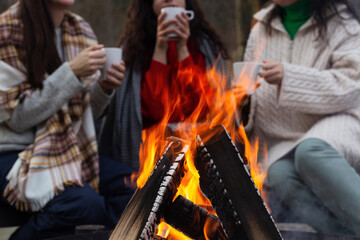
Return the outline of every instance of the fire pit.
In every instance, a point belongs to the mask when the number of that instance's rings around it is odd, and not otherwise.
[[[138,189],[130,201],[110,239],[126,239],[130,240],[141,239],[153,239],[156,229],[162,218],[189,236],[196,239],[265,239],[274,240],[282,238],[255,185],[246,167],[230,137],[223,126],[219,125],[197,136],[195,165],[199,172],[201,189],[209,199],[218,217],[195,205],[180,196],[172,203],[178,187],[184,174],[183,164],[185,153],[189,150],[189,145],[184,144],[180,141],[176,142],[172,141],[168,142],[166,149],[143,188]],[[183,222],[190,221],[190,225]],[[179,220],[182,216],[183,220]]]

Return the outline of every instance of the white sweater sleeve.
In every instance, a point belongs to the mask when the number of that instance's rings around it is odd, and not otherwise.
[[[278,102],[279,106],[306,113],[313,114],[329,114],[342,112],[359,106],[360,98],[360,34],[352,37],[348,35],[336,49],[334,49],[329,60],[330,68],[325,70],[320,70],[313,68],[284,63],[284,75],[279,94]]]
[[[53,115],[71,98],[85,87],[78,79],[70,68],[67,62],[63,64],[43,82],[43,88],[35,90],[32,94],[26,97],[14,110],[10,118],[7,122],[7,125],[16,132],[23,132],[31,128],[44,121]]]

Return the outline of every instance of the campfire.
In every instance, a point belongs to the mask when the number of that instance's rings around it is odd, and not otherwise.
[[[110,239],[248,239],[282,239],[281,235],[276,226],[261,196],[261,187],[264,177],[257,163],[257,153],[258,145],[257,141],[250,143],[240,123],[236,120],[237,108],[245,96],[246,89],[241,86],[230,90],[226,89],[226,79],[213,69],[207,72],[207,76],[216,91],[214,103],[205,119],[201,114],[204,105],[210,101],[204,97],[190,117],[180,124],[167,124],[172,112],[168,109],[166,116],[160,123],[143,132],[143,143],[140,153],[141,166],[137,180],[138,188],[121,217]],[[235,143],[243,149],[240,155]],[[191,77],[193,73],[186,73]]]

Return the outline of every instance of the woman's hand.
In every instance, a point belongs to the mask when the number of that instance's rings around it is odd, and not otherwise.
[[[153,59],[166,64],[167,62],[166,53],[167,55],[168,43],[170,41],[176,41],[176,46],[178,53],[179,61],[181,61],[190,55],[187,48],[187,41],[190,35],[189,17],[184,13],[176,16],[176,19],[165,20],[166,12],[164,12],[159,15],[158,19],[157,32],[156,43],[154,52]],[[174,38],[169,38],[168,35],[173,33],[178,36]]]
[[[170,37],[169,39],[168,34],[172,33],[175,31],[175,27],[169,25],[174,24],[176,24],[176,20],[174,19],[165,20],[167,12],[162,12],[158,17],[157,23],[157,27],[156,44],[155,49],[159,49],[167,51],[168,47],[168,42],[170,41]]]
[[[178,37],[176,40],[176,47],[178,52],[179,62],[189,56],[189,52],[187,46],[187,41],[190,36],[190,21],[188,15],[185,14],[187,13],[182,12],[181,15],[177,15],[176,17],[177,23],[177,28],[175,28],[175,33],[176,33]]]
[[[167,59],[166,56],[168,47],[168,43],[171,39],[168,36],[168,34],[172,33],[175,31],[175,27],[169,26],[172,24],[176,24],[176,20],[174,19],[165,20],[166,14],[166,12],[162,12],[158,17],[157,23],[157,27],[156,42],[153,57],[153,59],[165,64],[167,63]]]
[[[99,79],[98,82],[99,84],[106,93],[110,93],[115,89],[120,86],[124,78],[126,68],[125,65],[124,61],[122,61],[121,64],[112,64],[111,69],[110,67],[107,71],[107,79],[105,80]]]
[[[105,52],[101,50],[104,46],[102,45],[95,45],[87,48],[80,52],[73,60],[68,63],[70,67],[74,73],[78,78],[82,77],[86,77],[91,75],[95,73],[95,72],[103,67],[106,61],[106,57],[105,59],[106,54]]]
[[[263,61],[263,65],[262,67],[263,71],[260,75],[266,81],[270,84],[276,84],[280,85],[283,79],[284,75],[284,68],[282,63],[277,62]]]

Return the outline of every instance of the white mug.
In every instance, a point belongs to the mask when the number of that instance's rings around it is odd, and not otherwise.
[[[176,18],[176,15],[181,15],[182,12],[186,13],[189,17],[189,19],[190,21],[194,19],[194,11],[190,10],[185,10],[184,8],[178,7],[166,7],[161,9],[161,13],[166,12],[167,14],[165,18],[165,20],[174,19]],[[176,37],[178,36],[174,33],[170,33],[169,35],[168,33],[168,37]],[[173,28],[174,24],[172,24],[168,26]]]
[[[111,66],[113,63],[120,64],[122,59],[122,49],[120,48],[103,48],[103,52],[104,50],[106,53],[106,62],[102,72],[102,79],[105,80],[107,79],[107,70],[112,67]]]
[[[237,87],[245,88],[246,90],[246,94],[250,95],[253,94],[257,86],[260,82],[260,77],[259,75],[262,71],[262,63],[258,62],[236,62],[234,63],[233,64],[233,74],[234,78],[233,85],[235,87],[239,86]]]
[[[254,93],[257,86],[260,82],[261,79],[259,75],[262,71],[262,63],[260,62],[234,62],[233,67],[234,79],[233,84],[235,87],[238,86],[246,89],[246,94],[250,95]]]

